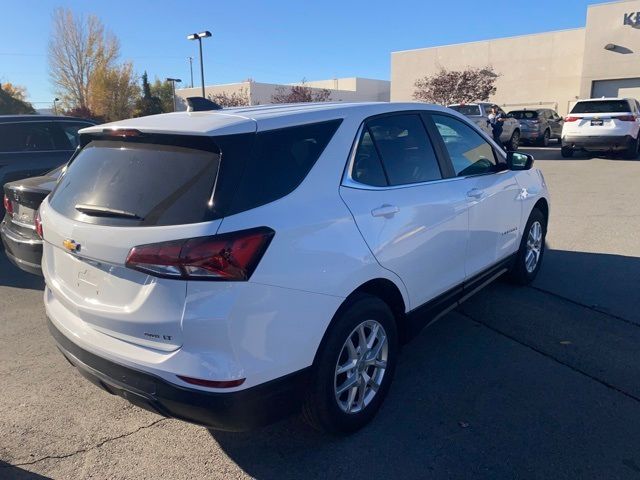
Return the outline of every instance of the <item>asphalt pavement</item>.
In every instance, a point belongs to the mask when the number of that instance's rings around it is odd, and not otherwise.
[[[239,434],[216,432],[146,412],[96,388],[80,376],[57,351],[45,327],[41,280],[19,272],[0,254],[0,479],[235,478],[285,479],[290,478],[460,478],[513,479],[640,478],[640,212],[640,161],[580,156],[570,160],[560,159],[558,147],[524,150],[535,155],[552,193],[551,219],[543,269],[532,287],[516,287],[499,280],[432,326],[404,348],[391,393],[373,424],[352,436],[338,438],[319,434],[294,417],[257,431]]]

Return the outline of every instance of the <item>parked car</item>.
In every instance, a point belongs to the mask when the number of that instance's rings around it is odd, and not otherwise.
[[[634,159],[638,157],[639,148],[640,114],[640,105],[637,100],[629,98],[603,98],[581,100],[576,103],[565,120],[562,132],[562,157],[571,158],[576,150],[591,152],[621,152],[626,159]]]
[[[39,176],[67,162],[78,145],[78,130],[85,127],[95,125],[92,121],[70,117],[35,115],[0,115],[0,187],[9,182],[35,176]],[[0,218],[4,213],[4,207],[0,207]]]
[[[503,129],[500,139],[505,148],[510,151],[516,151],[520,145],[521,135],[520,122],[516,119],[506,114],[498,105],[488,102],[480,102],[469,104],[457,104],[449,105],[448,107],[470,118],[479,128],[490,136],[493,135],[491,124],[489,118],[492,108],[496,108],[497,112],[504,116]]]
[[[303,408],[304,417],[320,430],[351,432],[370,422],[387,394],[397,365],[400,342],[505,272],[522,285],[535,278],[542,261],[549,208],[546,184],[530,155],[504,151],[463,116],[439,106],[395,103],[317,104],[245,107],[216,112],[176,113],[134,119],[82,130],[80,150],[39,209],[44,242],[42,266],[46,284],[44,297],[50,330],[66,358],[95,384],[144,408],[212,428],[242,431]]]
[[[560,144],[564,119],[551,109],[534,109],[532,110],[525,109],[511,111],[508,115],[516,119],[520,122],[521,134],[521,142],[534,143],[543,146],[548,146],[551,139],[556,139]]]
[[[4,184],[3,206],[5,210],[5,215],[0,227],[0,236],[8,259],[19,268],[29,273],[41,275],[42,240],[37,231],[35,220],[37,211],[42,201],[53,189],[64,166],[61,166],[41,177],[34,177]]]

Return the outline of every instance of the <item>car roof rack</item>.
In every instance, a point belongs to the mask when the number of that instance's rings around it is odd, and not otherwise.
[[[218,110],[222,109],[222,106],[210,100],[203,97],[196,96],[192,97],[188,97],[186,100],[188,108],[187,109],[188,112],[209,111]]]

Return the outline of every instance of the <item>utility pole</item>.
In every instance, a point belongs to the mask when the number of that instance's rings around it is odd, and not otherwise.
[[[201,71],[201,85],[202,97],[205,98],[205,85],[204,80],[203,61],[202,42],[202,38],[207,38],[212,36],[211,31],[205,31],[200,33],[194,33],[187,36],[187,40],[198,40],[199,44],[200,67]]]
[[[186,58],[189,60],[190,70],[190,87],[193,88],[193,57],[190,56]]]

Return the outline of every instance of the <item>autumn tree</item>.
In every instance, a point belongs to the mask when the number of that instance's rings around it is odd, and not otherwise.
[[[27,91],[23,89],[18,90],[16,96],[16,87],[8,83],[6,84],[0,84],[0,114],[34,114],[36,113],[32,105],[24,100]]]
[[[443,105],[449,105],[455,103],[467,103],[477,101],[487,101],[496,91],[495,82],[499,76],[490,65],[483,68],[469,68],[460,71],[450,70],[443,68],[436,74],[417,79],[414,84],[415,89],[413,95],[414,100]]]
[[[225,91],[215,94],[210,94],[206,97],[212,101],[223,107],[231,107],[246,106],[250,105],[250,100],[248,91],[244,87],[238,91],[229,93]]]
[[[94,72],[92,76],[91,88],[89,92],[89,101],[91,118],[100,118],[106,121],[114,121],[132,117],[140,94],[140,89],[137,84],[137,78],[133,71],[133,65],[127,62],[120,65],[110,66],[101,65]]]
[[[1,89],[6,93],[15,99],[20,101],[25,102],[27,97],[27,92],[26,87],[13,84],[9,82],[7,82],[1,85]]]
[[[91,15],[87,17],[75,17],[69,9],[57,8],[53,14],[53,25],[51,38],[49,43],[48,56],[51,79],[54,85],[57,96],[61,98],[62,106],[69,108],[79,107],[84,108],[89,107],[89,93],[93,75],[98,68],[108,68],[113,67],[119,55],[119,43],[116,37],[105,29],[101,21],[95,16]]]
[[[173,88],[171,82],[165,81],[161,81],[157,77],[152,85],[151,83],[150,89],[151,95],[158,98],[160,101],[161,107],[163,112],[170,112],[174,111],[174,105]]]
[[[327,89],[315,89],[307,86],[304,78],[300,85],[284,86],[277,86],[275,92],[271,97],[271,103],[296,103],[319,102],[323,102],[331,100],[331,91]]]

